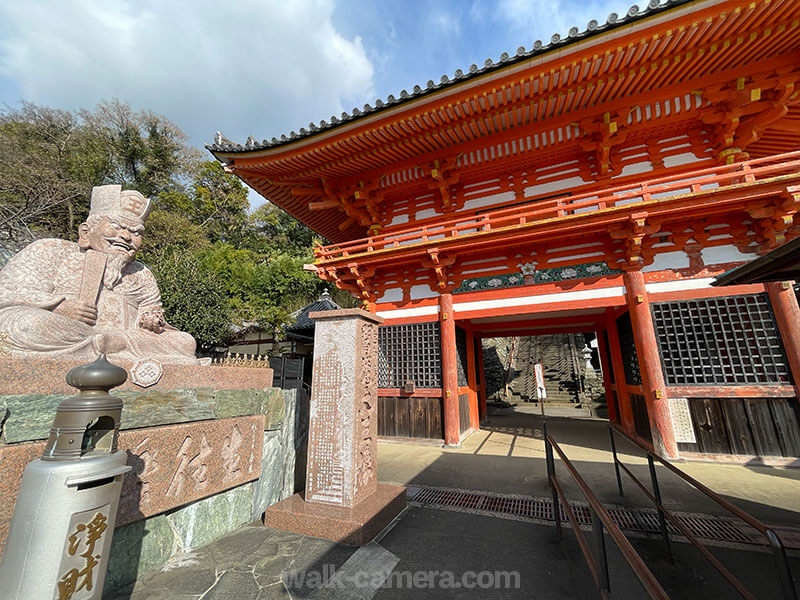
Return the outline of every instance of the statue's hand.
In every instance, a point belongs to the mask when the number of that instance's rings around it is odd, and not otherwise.
[[[95,306],[88,305],[76,300],[64,300],[52,311],[56,313],[64,316],[87,324],[91,326],[95,325],[97,318],[97,310]]]
[[[151,311],[142,315],[139,323],[140,327],[158,334],[164,331],[166,327],[166,323],[162,311]]]

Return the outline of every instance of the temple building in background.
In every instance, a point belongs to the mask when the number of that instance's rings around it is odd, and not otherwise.
[[[352,293],[386,321],[380,330],[379,434],[386,436],[437,439],[454,446],[479,425],[486,411],[481,338],[596,333],[611,421],[667,457],[799,457],[798,388],[800,381],[800,325],[793,286],[780,282],[711,287],[714,278],[798,236],[800,197],[800,3],[795,0],[656,1],[586,27],[467,69],[271,140],[208,146],[218,160],[255,190],[331,241],[315,250],[318,276]]]

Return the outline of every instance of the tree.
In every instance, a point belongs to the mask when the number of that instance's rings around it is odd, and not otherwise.
[[[199,164],[192,183],[193,221],[204,229],[212,242],[218,241],[240,245],[248,222],[247,211],[249,206],[247,189],[237,177],[224,171],[221,165],[215,161],[208,161]]]
[[[128,105],[117,100],[101,102],[94,111],[83,111],[79,113],[92,142],[108,156],[108,171],[105,175],[106,182],[122,184],[126,188],[136,189],[147,197],[154,197],[162,193],[183,189],[186,177],[200,159],[198,150],[186,144],[186,136],[176,125],[163,116],[149,111],[135,111]]]
[[[193,335],[197,342],[199,351],[208,352],[231,336],[231,312],[225,287],[215,273],[204,266],[194,252],[190,252],[181,247],[172,246],[152,256],[148,264],[159,284],[166,319],[172,325]]]
[[[246,242],[250,248],[258,252],[271,256],[286,254],[293,256],[310,258],[312,245],[319,236],[312,230],[281,209],[267,202],[254,211],[250,216],[250,231],[251,235]]]
[[[92,186],[113,183],[136,189],[149,197],[182,190],[199,160],[199,152],[185,143],[185,136],[177,127],[164,117],[148,111],[135,112],[127,105],[115,100],[102,103],[93,111],[62,111],[25,102],[16,110],[7,109],[0,114],[0,235],[7,240],[28,240],[41,234],[74,239],[77,227],[88,213]]]
[[[154,208],[147,219],[146,230],[140,256],[149,257],[159,254],[172,247],[178,246],[190,250],[198,250],[207,248],[211,246],[202,228],[194,223],[185,216],[177,212],[171,212],[158,208]]]
[[[318,239],[314,232],[277,207],[267,203],[248,216],[248,190],[236,176],[226,172],[217,161],[202,161],[199,152],[187,145],[183,132],[166,118],[149,111],[136,111],[118,100],[104,101],[91,111],[64,111],[22,102],[19,109],[0,112],[0,245],[19,247],[34,237],[53,236],[74,240],[78,225],[87,217],[92,186],[115,183],[141,192],[154,202],[139,258],[151,267],[159,283],[167,317],[173,325],[194,334],[202,351],[224,343],[233,323],[254,322],[278,335],[291,320],[290,313],[317,298],[325,285],[302,266],[312,260],[312,244]],[[346,306],[358,304],[348,293],[331,290],[338,302]]]
[[[19,110],[0,113],[0,232],[3,238],[12,242],[29,241],[41,229],[70,238],[84,213],[80,209],[90,193],[92,181],[88,166],[94,159],[73,154],[77,139],[81,134],[77,118],[73,113],[41,107],[24,102]],[[77,164],[83,168],[74,169]]]

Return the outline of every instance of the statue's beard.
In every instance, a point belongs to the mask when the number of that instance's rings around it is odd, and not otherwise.
[[[111,289],[119,283],[122,279],[123,275],[122,270],[134,259],[127,255],[122,254],[118,255],[111,255],[107,261],[103,281],[106,288]]]

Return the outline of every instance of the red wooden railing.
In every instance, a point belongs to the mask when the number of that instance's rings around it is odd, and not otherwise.
[[[315,248],[315,256],[320,262],[339,259],[366,252],[400,247],[405,245],[473,234],[580,214],[642,203],[652,200],[664,200],[717,189],[738,184],[751,184],[782,175],[800,173],[800,151],[693,171],[581,194],[538,201],[532,200],[530,205],[496,210],[477,215],[470,215],[396,232]]]

